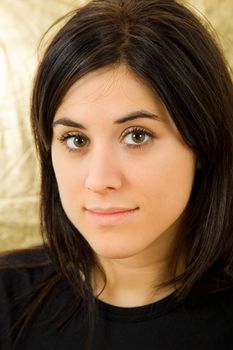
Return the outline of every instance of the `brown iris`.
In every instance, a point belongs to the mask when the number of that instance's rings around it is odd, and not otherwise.
[[[135,143],[142,143],[145,139],[145,135],[146,137],[145,133],[143,133],[139,131],[138,132],[134,132],[132,135],[132,138]]]

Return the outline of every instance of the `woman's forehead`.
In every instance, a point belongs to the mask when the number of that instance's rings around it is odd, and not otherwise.
[[[156,111],[160,118],[165,122],[174,123],[164,104],[151,87],[125,65],[119,65],[117,66],[108,66],[98,69],[87,74],[73,84],[64,97],[61,104],[58,109],[56,114],[59,114],[65,110],[74,108],[75,109],[86,110],[99,107],[100,109],[115,109],[110,112],[118,117],[121,113],[121,109],[123,114],[133,112],[133,110],[142,110],[146,108]]]

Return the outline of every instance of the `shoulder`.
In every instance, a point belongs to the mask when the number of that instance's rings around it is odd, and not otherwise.
[[[198,309],[196,310],[203,309],[201,310],[222,309],[223,305],[228,305],[232,312],[233,310],[233,284],[229,284],[229,285],[223,287],[218,290],[218,287],[213,290],[205,293],[200,293],[194,294],[189,297],[185,300],[185,304],[192,309]]]
[[[229,285],[227,289],[206,294],[207,295],[197,295],[192,297],[186,301],[185,306],[185,310],[191,317],[193,326],[197,327],[200,326],[204,329],[208,331],[215,332],[220,332],[220,328],[229,333],[228,335],[232,337],[233,325],[233,286]]]
[[[8,335],[16,320],[22,315],[32,301],[42,285],[44,285],[49,277],[54,271],[50,262],[45,248],[42,247],[32,248],[33,249],[19,250],[0,254],[0,348],[11,349],[10,343],[13,338],[8,336]]]
[[[48,249],[46,246],[40,245],[41,246],[30,247],[32,248],[21,249],[17,249],[9,251],[4,252],[0,252],[0,269],[4,266],[9,266],[13,264],[19,264],[17,265],[27,264],[42,263],[49,260],[48,255]]]
[[[223,312],[229,317],[229,321],[233,324],[233,317],[232,319],[233,313],[233,286],[229,286],[228,288],[222,291],[217,293],[212,296],[212,302],[215,306],[219,312]]]
[[[30,249],[19,250],[8,253],[0,253],[0,299],[12,297],[15,295],[26,294],[26,292],[32,290],[34,286],[41,281],[44,280],[51,270],[51,266],[45,247],[38,247]]]

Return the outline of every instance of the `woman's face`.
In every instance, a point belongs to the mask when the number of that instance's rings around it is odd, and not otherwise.
[[[148,86],[143,83],[123,65],[116,68],[103,68],[89,74],[73,85],[64,98],[54,117],[52,147],[52,160],[62,204],[69,219],[89,243],[97,255],[107,258],[125,258],[151,252],[159,257],[166,254],[181,225],[181,216],[189,199],[194,179],[196,159],[195,155],[184,143],[165,107]]]

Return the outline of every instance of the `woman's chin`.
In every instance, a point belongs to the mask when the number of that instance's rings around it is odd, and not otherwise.
[[[132,247],[128,249],[127,250],[125,246],[123,250],[119,245],[118,248],[115,244],[115,246],[101,247],[97,247],[93,248],[97,256],[108,259],[123,259],[131,257],[138,253],[136,252],[138,251],[134,251],[132,248]]]

